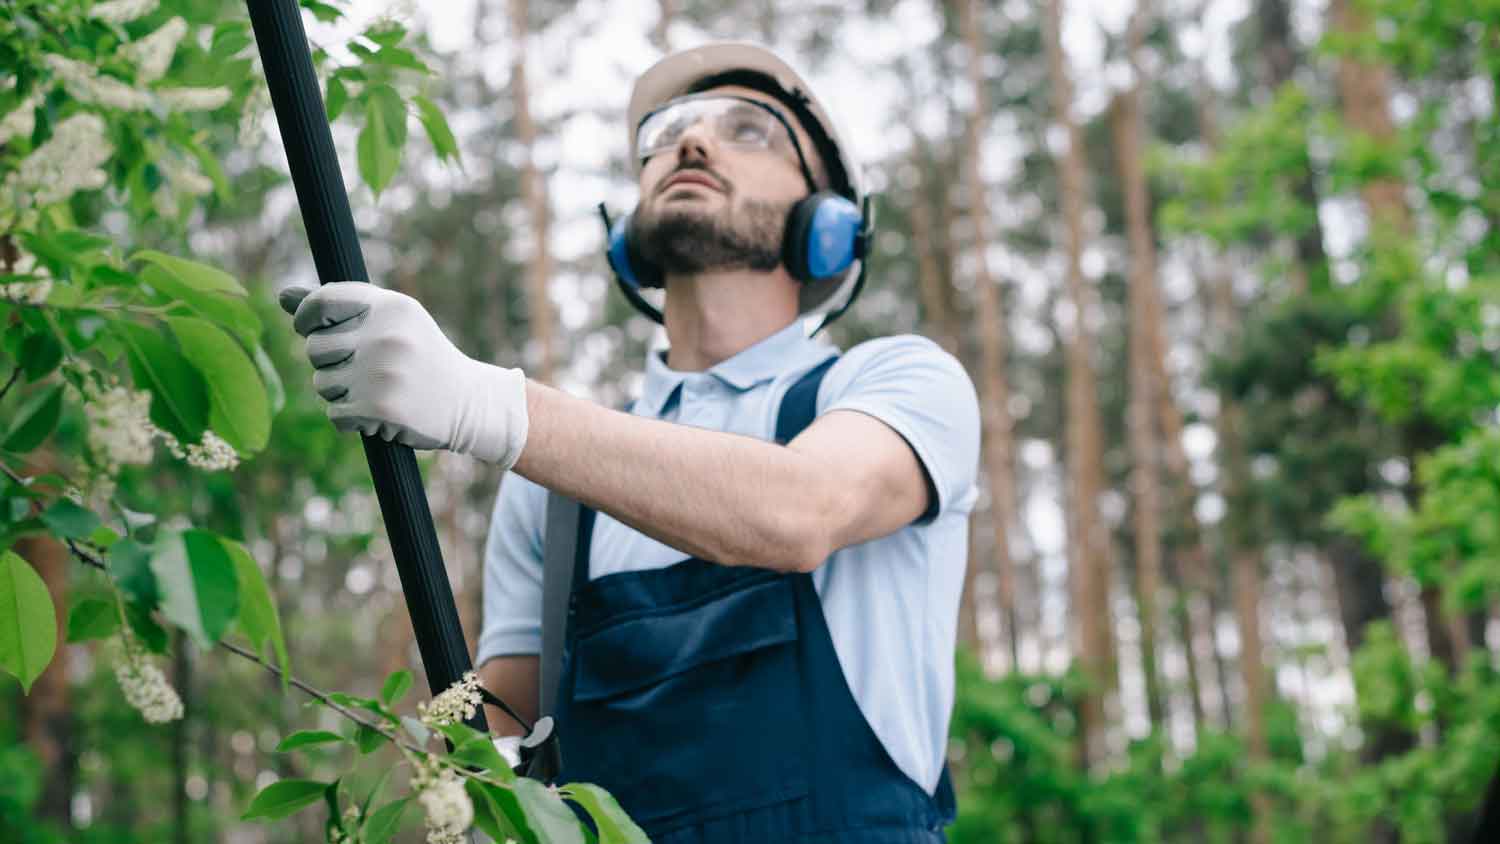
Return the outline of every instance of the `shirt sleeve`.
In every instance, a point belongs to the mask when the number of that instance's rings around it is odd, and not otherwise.
[[[514,473],[505,475],[497,497],[484,550],[483,585],[483,621],[475,661],[478,666],[493,656],[539,654],[541,649],[541,619],[543,559],[543,530],[546,489]]]
[[[976,481],[980,442],[980,418],[978,401],[973,383],[959,361],[929,339],[913,334],[869,340],[852,348],[831,368],[820,391],[820,413],[836,410],[855,410],[881,420],[905,439],[917,457],[937,495],[918,522],[926,522],[960,502],[971,500],[969,494]]]

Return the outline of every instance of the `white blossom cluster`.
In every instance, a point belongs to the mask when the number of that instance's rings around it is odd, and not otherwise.
[[[461,679],[435,697],[430,704],[418,703],[419,718],[426,725],[432,727],[448,725],[467,720],[474,716],[482,700],[479,688],[479,678],[475,672],[469,671],[464,674]]]
[[[463,835],[473,823],[474,811],[472,801],[464,789],[463,780],[452,769],[441,768],[435,760],[418,771],[412,782],[413,786],[419,790],[418,799],[424,808],[428,844],[464,844]]]
[[[169,67],[181,40],[188,30],[187,22],[182,17],[173,17],[152,33],[122,48],[121,53],[137,66],[137,82],[148,83],[161,78]]]
[[[163,104],[177,111],[206,111],[219,108],[229,101],[231,93],[227,87],[181,87],[157,89],[155,93]]]
[[[147,93],[115,78],[101,75],[90,65],[55,54],[48,54],[44,59],[51,70],[59,78],[70,95],[81,102],[90,103],[123,110],[137,110],[147,107],[151,100]]]
[[[0,120],[0,144],[4,144],[14,138],[29,138],[35,127],[35,109],[40,102],[40,97],[34,94],[25,100],[15,109]]]
[[[238,465],[239,457],[233,447],[211,430],[205,430],[200,443],[183,445],[174,435],[158,428],[153,428],[154,433],[162,439],[173,456],[186,461],[190,466],[207,471],[232,470]]]
[[[156,161],[156,165],[165,179],[167,185],[153,193],[153,203],[158,213],[164,217],[171,218],[177,215],[179,208],[177,200],[178,194],[184,194],[195,197],[211,193],[214,187],[212,180],[200,172],[188,160],[169,154],[163,154]]]
[[[115,675],[128,703],[140,712],[147,723],[163,723],[179,719],[183,716],[183,704],[177,692],[167,681],[160,669],[151,662],[126,632],[121,634],[121,655],[115,666]]]
[[[109,23],[124,23],[132,21],[151,13],[155,10],[158,4],[158,0],[107,0],[107,2],[96,3],[89,9],[89,17]]]
[[[102,167],[114,151],[106,136],[104,119],[93,113],[76,113],[56,125],[53,136],[24,159],[6,181],[6,187],[18,194],[18,204],[27,197],[37,205],[45,205],[64,200],[79,190],[98,189],[107,184],[108,178]]]
[[[153,455],[153,441],[156,429],[149,420],[150,394],[144,391],[137,391],[115,384],[106,389],[93,389],[83,406],[88,423],[88,442],[97,461],[102,464],[106,474],[114,475],[122,465],[142,465],[150,462]]]

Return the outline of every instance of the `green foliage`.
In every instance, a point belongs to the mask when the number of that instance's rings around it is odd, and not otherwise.
[[[26,561],[12,551],[0,552],[0,668],[20,680],[23,688],[28,690],[51,659],[56,645],[56,613],[45,583]]]

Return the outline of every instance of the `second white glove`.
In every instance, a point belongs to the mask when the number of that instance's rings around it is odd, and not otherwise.
[[[413,297],[360,282],[338,282],[321,285],[315,292],[293,286],[280,292],[279,305],[294,316],[294,329],[306,339],[306,352],[314,368],[314,388],[328,403],[328,415],[340,431],[353,430],[420,449],[449,449],[510,469],[524,448],[528,430],[524,372],[481,363],[464,354],[448,340],[426,309]]]

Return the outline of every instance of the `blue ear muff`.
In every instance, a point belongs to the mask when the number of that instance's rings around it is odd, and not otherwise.
[[[632,223],[633,215],[628,213],[623,215],[608,226],[608,260],[615,273],[623,283],[637,289],[663,286],[661,272],[641,255],[636,245]]]
[[[859,207],[849,199],[831,191],[819,191],[797,203],[789,214],[783,244],[783,261],[792,276],[804,282],[813,282],[832,277],[844,272],[857,259],[863,256],[865,220]]]

